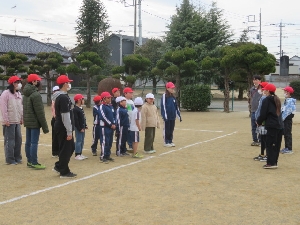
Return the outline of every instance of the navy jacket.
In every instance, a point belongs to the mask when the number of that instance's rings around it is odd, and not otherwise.
[[[73,109],[74,118],[75,126],[77,129],[77,130],[81,131],[82,129],[86,129],[87,127],[86,123],[86,119],[85,115],[84,110],[79,107],[75,105]]]
[[[115,125],[114,110],[112,106],[112,105],[101,104],[100,107],[99,114],[100,126],[104,126],[111,127],[113,125]]]
[[[166,98],[166,94],[163,94],[162,98],[161,99],[161,114],[163,118],[163,120],[176,120],[176,116],[179,117],[179,118],[181,122],[181,118],[180,111],[177,105],[176,100],[173,96],[167,97]]]
[[[116,117],[116,121],[118,129],[120,130],[120,127],[128,127],[130,126],[129,122],[129,118],[128,111],[127,109],[121,106],[119,106],[117,110]]]
[[[94,105],[93,110],[93,123],[94,125],[98,125],[100,124],[99,117],[100,106],[98,105]]]

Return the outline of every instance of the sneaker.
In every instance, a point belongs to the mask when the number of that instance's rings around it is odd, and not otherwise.
[[[251,143],[251,146],[260,146],[260,143],[255,141]]]
[[[276,165],[271,165],[267,164],[262,167],[265,169],[275,169],[279,167]]]
[[[107,160],[113,162],[114,162],[114,159],[110,157],[108,157]]]
[[[75,160],[84,160],[84,159],[81,155],[77,155],[75,158]]]
[[[175,143],[169,143],[173,146],[171,147],[175,147],[176,146]]]
[[[57,155],[52,155],[52,158],[59,158],[59,156]]]
[[[83,159],[87,159],[89,158],[81,154],[81,156]]]
[[[144,151],[145,154],[150,154],[155,153],[151,150],[149,151]]]
[[[94,156],[97,156],[97,152],[92,152],[93,157]]]
[[[280,153],[284,154],[282,153],[285,152],[287,149],[288,148],[284,148],[280,150]]]
[[[156,150],[152,150],[151,149],[152,153],[156,153]]]
[[[60,173],[57,167],[53,166],[55,167],[51,170],[53,171],[59,174],[60,174]]]
[[[33,164],[30,166],[34,169],[41,170],[46,168],[46,166],[38,163],[37,164]]]
[[[259,156],[252,158],[256,161],[260,161],[264,156],[260,155]]]
[[[262,159],[258,160],[261,162],[266,162],[267,160],[267,156],[263,156]]]
[[[102,160],[100,157],[100,162],[103,163],[108,164],[109,162],[106,158],[102,158]]]
[[[138,152],[131,157],[135,158],[143,158],[143,155],[140,155]]]
[[[16,163],[18,164],[22,164],[22,160],[17,160]]]
[[[280,153],[284,154],[293,154],[293,151],[286,148],[283,152]]]
[[[123,156],[130,156],[130,154],[126,152],[121,154],[125,155]]]
[[[6,165],[17,165],[19,163],[15,162],[11,162],[13,163],[6,163]]]
[[[71,172],[67,173],[69,174],[64,175],[60,175],[60,178],[76,178],[77,174],[75,174]]]
[[[32,167],[32,163],[28,162],[27,163],[27,167],[31,167],[30,168]]]
[[[172,145],[170,144],[164,144],[164,147],[172,147]]]

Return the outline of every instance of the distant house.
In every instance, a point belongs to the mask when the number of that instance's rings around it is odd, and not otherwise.
[[[110,55],[110,60],[111,64],[121,66],[122,62],[124,56],[131,54],[133,54],[134,50],[134,37],[132,36],[123,35],[119,34],[112,34],[110,37],[109,43]],[[143,43],[146,43],[148,40],[148,38],[143,38]],[[139,45],[138,38],[137,36],[136,41],[137,46]],[[121,47],[122,44],[122,49]]]

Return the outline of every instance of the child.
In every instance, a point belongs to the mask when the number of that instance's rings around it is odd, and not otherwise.
[[[75,135],[76,139],[75,146],[75,159],[78,160],[83,160],[88,158],[82,154],[83,146],[84,146],[85,130],[88,129],[86,122],[86,119],[84,111],[82,107],[83,104],[84,106],[84,97],[80,94],[76,94],[74,97],[75,105],[73,109],[74,118],[75,126]]]
[[[139,131],[141,131],[140,120],[141,122],[141,110],[143,103],[143,101],[141,97],[137,97],[134,101],[135,108],[134,109],[132,112],[132,116],[130,126],[130,134],[133,146],[133,158],[142,158],[143,156],[144,155],[140,155],[137,151],[139,140]]]
[[[145,153],[150,154],[157,152],[154,149],[153,144],[155,136],[155,127],[160,128],[159,119],[158,115],[157,108],[154,104],[154,94],[150,93],[146,95],[146,100],[145,98],[146,103],[142,106],[141,113],[141,119],[142,117],[141,126],[141,130],[145,131],[144,150]]]
[[[124,96],[126,99],[126,107],[128,111],[129,119],[129,123],[131,119],[131,115],[134,108],[134,103],[132,99],[133,97],[133,90],[131,88],[127,87],[125,89],[124,87],[123,94],[124,92]],[[130,136],[128,133],[128,138],[127,142],[129,147],[128,150],[130,153],[133,150],[132,145],[132,139],[131,141]],[[128,132],[129,134],[129,131]]]
[[[294,92],[293,88],[289,86],[288,86],[283,89],[285,98],[284,104],[281,110],[282,114],[282,119],[284,123],[284,131],[285,149],[284,147],[281,151],[282,154],[291,154],[293,153],[292,148],[292,126],[293,120],[292,120],[296,111],[296,99],[292,98],[291,96]]]
[[[182,121],[179,108],[178,108],[174,94],[175,90],[175,86],[172,82],[168,82],[166,85],[166,91],[163,95],[161,99],[161,114],[163,118],[164,122],[164,135],[163,133],[164,139],[164,146],[167,147],[175,147],[175,145],[173,142],[173,132],[174,132],[176,116],[180,119],[180,123]]]
[[[113,96],[112,101],[111,103],[114,109],[115,114],[117,111],[118,105],[116,101],[116,98],[120,96],[120,89],[118,88],[113,88],[112,91]],[[115,133],[113,142],[116,142],[117,140],[116,141],[117,137]]]
[[[103,92],[102,94],[101,92],[102,103],[100,106],[99,114],[100,124],[100,128],[101,130],[100,135],[101,149],[100,162],[107,163],[110,161],[115,161],[110,157],[111,153],[111,150],[113,138],[113,131],[116,129],[114,115],[114,110],[112,106],[111,105],[111,97],[112,97],[109,92]]]
[[[51,108],[52,116],[51,122],[52,132],[52,158],[58,158],[59,153],[58,150],[59,149],[58,145],[58,141],[54,131],[55,117],[56,117],[55,112],[55,100],[58,95],[58,93],[57,93],[60,89],[59,90],[59,86],[54,86],[52,90],[53,91],[52,102]]]
[[[257,125],[260,127],[265,120],[265,126],[267,130],[266,137],[267,164],[262,167],[265,169],[274,169],[278,168],[278,160],[283,131],[283,124],[281,114],[281,103],[279,97],[275,93],[276,89],[275,85],[269,83],[262,89],[266,97],[262,102],[260,113],[257,119]]]
[[[118,103],[118,107],[116,115],[116,120],[117,128],[116,134],[117,136],[116,153],[117,156],[125,156],[130,155],[125,151],[127,151],[126,146],[127,139],[128,135],[129,125],[129,120],[128,113],[126,107],[126,98],[124,97],[117,97],[116,100],[117,105]]]
[[[93,143],[91,147],[92,153],[93,156],[97,156],[97,147],[98,141],[100,138],[100,127],[99,114],[100,110],[101,96],[97,95],[98,96],[95,96],[93,100],[95,105],[94,104],[93,111],[93,116],[94,120],[93,125]]]
[[[265,128],[265,122],[263,122],[262,125],[257,127],[257,132],[260,137],[261,143],[260,148],[261,146],[261,152],[258,156],[253,158],[256,161],[260,161],[262,162],[267,161],[267,155],[264,154],[265,148],[266,148],[266,144],[265,142],[267,130]],[[263,88],[269,83],[265,82],[263,82],[258,85],[258,93],[261,94],[262,94],[262,96],[259,101],[258,107],[255,113],[255,120],[257,120],[258,116],[259,116],[263,99],[267,98],[266,97],[265,93],[264,95],[262,89]]]

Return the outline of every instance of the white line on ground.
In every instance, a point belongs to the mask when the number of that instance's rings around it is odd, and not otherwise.
[[[207,132],[220,133],[225,131],[221,131],[207,130],[202,130],[188,129],[181,129],[175,128],[176,130],[191,131]]]
[[[96,176],[110,172],[139,163],[149,160],[153,158],[156,158],[156,156],[149,156],[149,157],[141,159],[142,160],[132,162],[128,164],[125,164],[120,166],[114,167],[110,169],[93,174],[90,175],[85,177],[73,180],[67,182],[62,184],[50,187],[33,192],[24,195],[0,202],[0,205],[2,205],[16,201],[32,196],[49,191],[55,189],[62,187],[88,179],[89,179]],[[183,150],[190,147],[204,143],[210,142],[215,140],[227,137],[237,133],[236,131],[231,133],[214,138],[204,141],[199,142],[179,148],[180,149],[171,150],[167,152],[159,154],[158,156],[162,156],[174,152]]]

